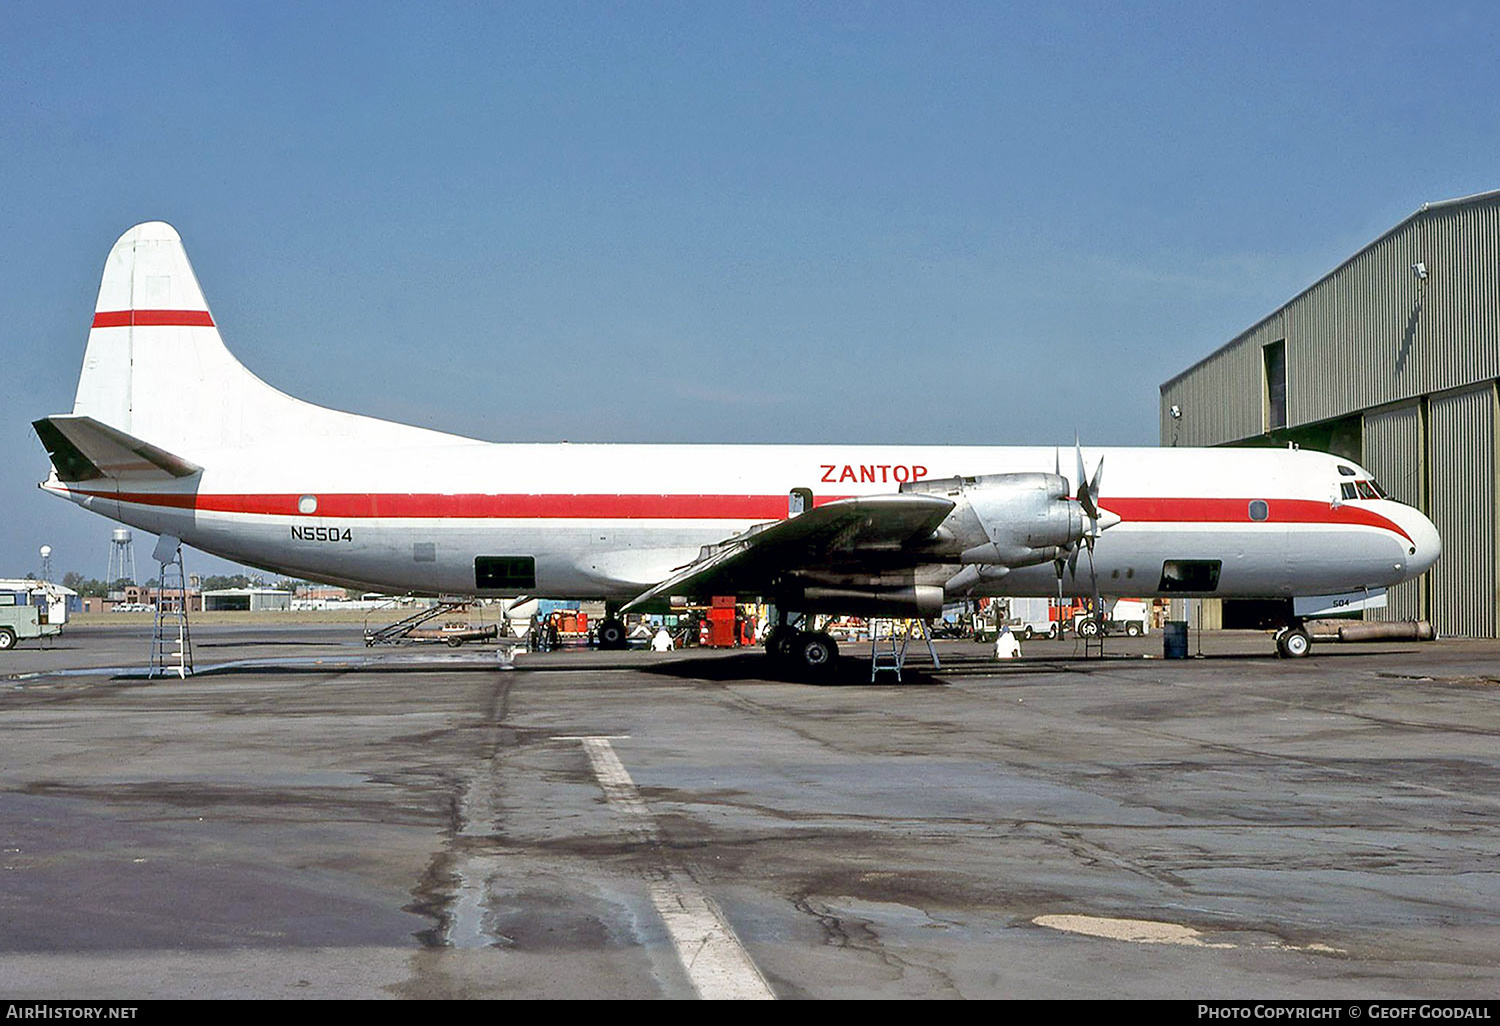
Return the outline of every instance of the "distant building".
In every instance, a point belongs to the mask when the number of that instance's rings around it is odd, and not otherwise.
[[[311,602],[343,602],[349,599],[348,589],[329,585],[313,584],[301,584],[295,589],[294,598]]]
[[[164,589],[149,585],[140,588],[140,602],[148,606],[158,607],[163,611],[176,611],[182,609],[185,601],[187,612],[198,612],[204,610],[202,593],[190,585],[185,590],[173,588]],[[125,593],[130,594],[130,588]]]
[[[1444,554],[1428,574],[1391,590],[1388,608],[1368,614],[1379,619],[1430,619],[1442,635],[1500,637],[1500,603],[1497,599],[1497,431],[1500,427],[1500,191],[1425,205],[1287,303],[1161,387],[1160,428],[1162,445],[1296,445],[1340,454],[1365,465],[1393,497],[1419,508],[1434,522],[1443,539]],[[1233,621],[1232,603],[1225,603],[1226,626]]]
[[[209,591],[202,594],[204,611],[283,611],[291,609],[291,592],[265,588],[233,588]]]

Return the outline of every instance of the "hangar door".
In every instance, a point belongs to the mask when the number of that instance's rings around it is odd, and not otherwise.
[[[1425,511],[1427,507],[1422,470],[1424,448],[1421,409],[1417,402],[1364,415],[1363,456],[1361,461],[1393,498]],[[1412,620],[1425,618],[1427,613],[1423,599],[1428,574],[1420,579],[1409,581],[1390,589],[1387,608],[1370,611],[1367,617],[1383,620]]]
[[[1429,465],[1431,473],[1431,518],[1442,538],[1444,553],[1431,571],[1431,617],[1439,633],[1451,636],[1496,637],[1496,398],[1493,384],[1477,389],[1435,397],[1429,401]]]

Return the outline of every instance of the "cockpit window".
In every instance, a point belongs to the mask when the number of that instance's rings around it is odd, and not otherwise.
[[[1356,471],[1348,466],[1342,465],[1338,465],[1337,469],[1340,475],[1348,477],[1352,477],[1356,476]]]
[[[1350,482],[1340,482],[1341,497],[1346,500],[1355,499],[1358,495],[1354,484]]]
[[[1389,495],[1376,480],[1371,479],[1370,484],[1379,497],[1383,499],[1390,499]]]
[[[1355,482],[1360,498],[1369,499],[1376,499],[1381,498],[1368,481],[1364,480],[1359,480]]]

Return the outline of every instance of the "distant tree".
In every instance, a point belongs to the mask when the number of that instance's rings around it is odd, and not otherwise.
[[[201,586],[204,591],[213,591],[249,587],[251,582],[249,577],[240,573],[239,575],[212,575],[202,578]]]
[[[105,583],[96,579],[83,579],[81,574],[71,573],[64,577],[64,585],[72,589],[82,596],[91,597],[106,597],[109,589]]]

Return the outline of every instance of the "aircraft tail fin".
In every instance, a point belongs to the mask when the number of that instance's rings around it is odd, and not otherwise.
[[[113,246],[106,262],[72,413],[174,453],[191,454],[252,445],[275,445],[333,439],[406,439],[431,432],[316,406],[283,393],[254,376],[226,348],[176,229],[164,222],[146,222],[128,229]]]

